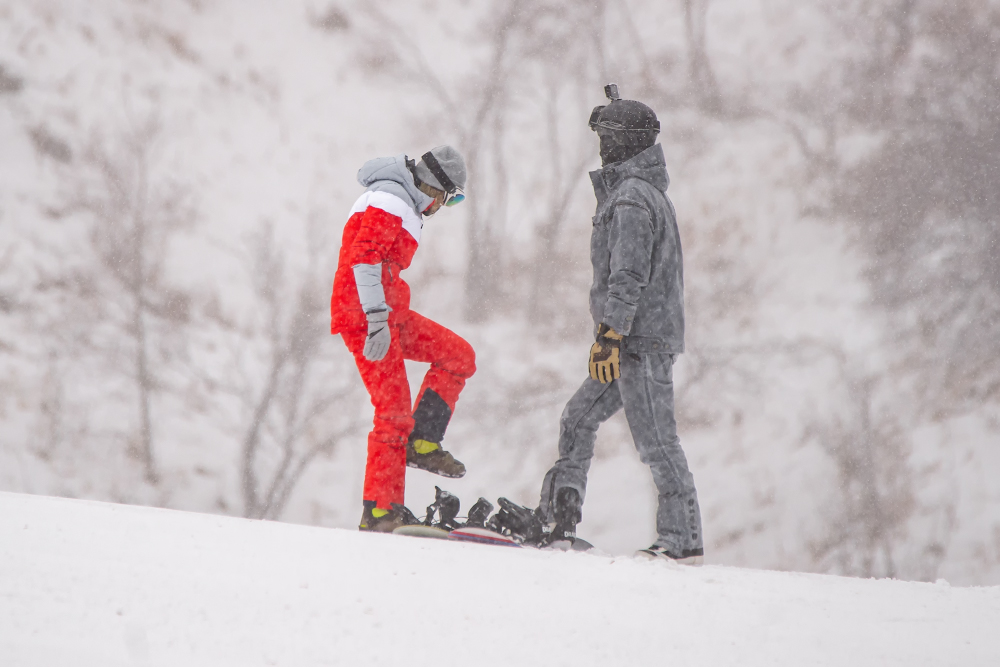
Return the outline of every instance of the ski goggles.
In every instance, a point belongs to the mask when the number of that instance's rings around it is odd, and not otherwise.
[[[453,182],[432,153],[429,151],[420,157],[424,163],[439,182],[445,189],[446,195],[443,205],[448,207],[458,204],[465,200],[465,196],[464,191]]]

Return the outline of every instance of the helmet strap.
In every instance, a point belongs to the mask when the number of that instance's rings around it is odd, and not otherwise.
[[[448,194],[454,193],[458,188],[447,174],[431,151],[427,151],[421,158],[431,172],[438,180]]]

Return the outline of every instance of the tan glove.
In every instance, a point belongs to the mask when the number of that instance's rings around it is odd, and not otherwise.
[[[597,339],[591,349],[589,367],[591,378],[606,384],[620,377],[620,351],[622,336],[607,325],[602,323],[599,328]]]

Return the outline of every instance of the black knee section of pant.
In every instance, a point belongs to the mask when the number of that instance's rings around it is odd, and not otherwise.
[[[413,414],[415,424],[408,441],[424,440],[436,443],[442,443],[452,412],[445,401],[433,389],[426,389],[423,394]]]

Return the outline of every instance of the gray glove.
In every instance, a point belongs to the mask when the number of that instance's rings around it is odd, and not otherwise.
[[[367,313],[368,331],[363,353],[366,359],[370,361],[381,361],[387,353],[391,340],[390,329],[387,322],[389,311],[387,309]]]

